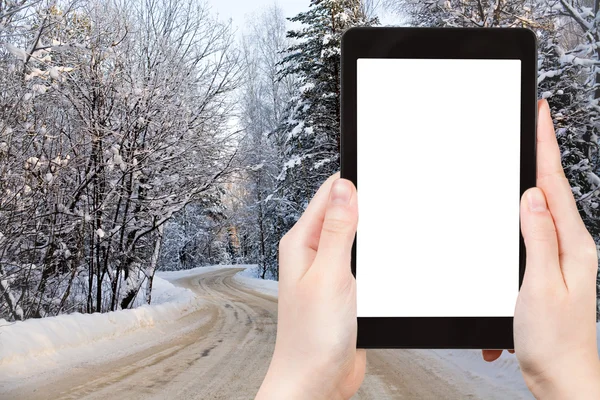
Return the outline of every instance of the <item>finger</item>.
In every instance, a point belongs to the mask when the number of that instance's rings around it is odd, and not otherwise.
[[[294,227],[297,232],[299,237],[303,238],[303,244],[307,247],[311,249],[316,253],[318,246],[320,235],[330,193],[332,184],[340,177],[340,173],[338,172],[328,178],[321,186]]]
[[[343,179],[337,179],[332,186],[320,236],[317,254],[315,258],[315,263],[319,266],[327,266],[327,271],[350,272],[351,251],[355,236],[358,220],[358,212],[356,190],[355,186],[350,181]]]
[[[559,256],[562,262],[566,257],[579,260],[582,255],[586,253],[584,248],[589,242],[589,234],[582,220],[572,193],[571,187],[565,175],[561,161],[560,149],[557,140],[549,107],[547,101],[543,100],[538,103],[537,159],[537,186],[543,190],[546,195],[549,208],[555,223],[559,247]],[[561,263],[564,268],[578,263]],[[568,280],[570,271],[565,270],[565,279]]]
[[[538,188],[531,188],[524,193],[521,203],[521,229],[526,248],[526,268],[523,286],[532,285],[565,285],[560,267],[558,252],[558,244],[556,231],[552,217],[548,209],[546,199],[542,190]]]
[[[482,355],[484,360],[488,362],[492,362],[496,360],[501,356],[502,352],[502,350],[482,350]]]
[[[291,229],[284,236],[280,241],[279,248],[280,279],[283,283],[297,281],[304,275],[314,260],[318,246],[320,234],[332,184],[335,180],[339,178],[339,173],[336,173],[325,181],[321,186],[309,204],[301,217]]]

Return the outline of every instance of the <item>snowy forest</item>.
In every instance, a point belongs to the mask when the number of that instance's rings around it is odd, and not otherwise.
[[[11,321],[75,312],[90,313],[130,308],[152,301],[152,281],[157,270],[176,270],[215,264],[257,264],[260,278],[278,279],[277,250],[279,239],[298,219],[319,185],[339,168],[340,37],[350,26],[383,26],[382,14],[402,26],[473,27],[529,27],[539,38],[539,95],[551,103],[566,172],[583,219],[600,246],[600,0],[306,0],[306,11],[288,16],[276,5],[257,10],[240,29],[219,19],[204,0],[0,0],[0,319]]]

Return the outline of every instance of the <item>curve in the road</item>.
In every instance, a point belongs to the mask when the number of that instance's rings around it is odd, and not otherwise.
[[[171,332],[165,332],[171,339],[109,363],[83,365],[50,382],[13,393],[8,398],[35,400],[40,399],[145,399],[252,399],[257,391],[268,367],[276,338],[277,302],[275,298],[255,292],[236,283],[232,277],[242,269],[221,269],[211,272],[186,278],[173,283],[190,289],[206,300],[208,306],[184,317],[170,328]],[[469,399],[476,398],[465,382],[444,378],[440,371],[428,366],[432,362],[417,351],[385,351],[368,352],[368,375],[355,399]]]

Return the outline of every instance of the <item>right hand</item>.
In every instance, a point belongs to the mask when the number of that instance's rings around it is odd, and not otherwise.
[[[521,204],[521,227],[527,251],[526,270],[516,307],[514,322],[515,351],[526,383],[536,397],[544,399],[600,399],[600,362],[598,356],[596,332],[596,281],[598,265],[598,256],[595,244],[580,216],[561,163],[561,158],[548,103],[543,100],[538,103],[537,172],[537,187],[530,189],[524,194]],[[501,352],[484,351],[484,358],[489,361],[498,357]]]

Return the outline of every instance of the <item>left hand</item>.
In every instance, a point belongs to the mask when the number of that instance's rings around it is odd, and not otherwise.
[[[277,338],[274,354],[266,377],[256,399],[349,399],[357,392],[364,378],[366,363],[366,351],[356,349],[357,329],[356,281],[351,271],[351,251],[358,221],[357,190],[350,181],[342,179],[336,174],[328,179],[321,187],[298,222],[281,240],[279,246],[280,273]]]

